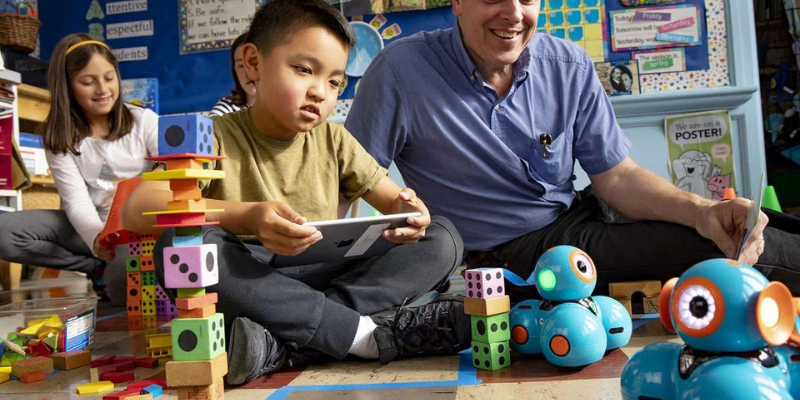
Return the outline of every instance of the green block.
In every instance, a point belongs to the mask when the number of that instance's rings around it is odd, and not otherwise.
[[[476,341],[472,341],[472,351],[473,365],[477,368],[487,370],[498,370],[510,366],[510,355],[508,341],[489,343],[485,343]]]
[[[509,313],[503,313],[490,316],[481,316],[471,315],[472,339],[475,341],[486,343],[502,342],[510,340],[510,334]]]
[[[171,325],[173,360],[178,361],[191,361],[210,360],[225,352],[225,331],[223,313],[218,313],[208,318],[181,318],[172,320]]]
[[[7,350],[0,359],[0,366],[11,366],[13,362],[14,362],[25,359],[23,358],[25,357],[15,352]]]
[[[177,288],[177,297],[181,298],[194,297],[200,297],[205,295],[205,288]]]
[[[48,337],[43,340],[51,349],[56,349],[57,347],[58,339],[59,335],[58,334],[54,334],[53,336]]]
[[[770,185],[765,187],[765,190],[763,196],[762,203],[762,207],[778,212],[782,212],[782,210],[776,194],[774,186]]]
[[[127,272],[140,272],[141,270],[140,259],[139,257],[128,257],[127,256],[125,265],[126,271]]]
[[[175,227],[175,236],[202,236],[202,226],[191,226],[189,227]]]
[[[141,285],[144,286],[153,286],[156,284],[156,280],[154,271],[144,271],[146,272],[141,272]]]

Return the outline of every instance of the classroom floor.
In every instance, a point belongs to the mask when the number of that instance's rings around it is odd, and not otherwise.
[[[619,377],[627,358],[644,345],[661,341],[679,341],[676,335],[668,333],[654,315],[634,319],[633,337],[627,347],[609,352],[602,361],[582,369],[561,369],[553,366],[540,357],[512,355],[512,367],[494,372],[473,369],[469,353],[448,357],[432,357],[398,361],[382,366],[376,362],[345,361],[291,369],[258,379],[242,387],[225,390],[225,399],[311,400],[318,399],[428,399],[443,400],[536,398],[541,399],[600,400],[621,399]],[[93,358],[108,354],[121,355],[144,355],[145,335],[169,331],[169,321],[165,319],[128,319],[123,309],[112,307],[108,302],[101,302],[98,307]],[[74,387],[90,381],[88,366],[70,371],[57,371],[42,382],[27,385],[15,380],[0,385],[0,398],[4,400],[24,400],[99,399],[103,396],[78,396]],[[20,290],[12,292],[0,292],[0,305],[32,298],[56,297],[92,292],[87,280],[79,278],[66,280],[24,281]],[[138,380],[154,376],[163,379],[163,367],[158,370],[139,368],[134,369]],[[463,279],[453,276],[450,292],[464,292]],[[162,398],[166,400],[177,399],[177,392],[169,389]],[[126,384],[119,384],[118,389],[124,389]]]

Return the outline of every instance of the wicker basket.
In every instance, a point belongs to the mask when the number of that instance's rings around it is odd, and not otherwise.
[[[39,20],[31,16],[19,14],[19,10],[20,4],[26,4],[30,10],[33,7],[28,3],[23,1],[17,4],[16,13],[0,13],[0,44],[10,49],[26,54],[33,52],[35,48],[39,30],[41,24]]]
[[[29,188],[22,191],[22,209],[25,210],[52,209],[61,209],[61,200],[55,187],[44,186],[40,185],[34,185]]]

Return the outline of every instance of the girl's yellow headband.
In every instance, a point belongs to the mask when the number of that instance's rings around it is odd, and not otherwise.
[[[102,42],[95,40],[85,40],[72,45],[66,51],[65,56],[70,54],[73,50],[77,49],[77,48],[87,44],[96,44],[106,48],[106,49],[110,50],[109,46]]]

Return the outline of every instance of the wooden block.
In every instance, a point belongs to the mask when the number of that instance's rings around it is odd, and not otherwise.
[[[218,301],[218,297],[217,293],[208,293],[205,295],[200,297],[186,298],[176,298],[176,308],[184,310],[191,310],[205,306],[211,304],[216,304]]]
[[[109,381],[99,381],[85,384],[77,386],[76,390],[78,394],[100,394],[109,392],[114,390],[114,384]]]
[[[103,397],[103,400],[123,400],[131,398],[133,396],[137,396],[141,393],[137,390],[127,390],[127,389],[122,391],[107,395]]]
[[[44,375],[53,371],[53,360],[45,357],[35,357],[33,358],[16,361],[12,364],[12,375],[20,378],[25,375],[33,373],[42,372]]]
[[[158,359],[149,357],[145,358],[136,358],[134,361],[137,367],[150,368],[157,368],[158,366]]]
[[[2,383],[6,382],[10,380],[10,374],[5,372],[0,372],[0,383]]]
[[[209,165],[209,162],[205,160],[201,160],[190,158],[184,158],[182,159],[175,159],[165,160],[167,170],[186,169],[208,169]]]
[[[116,362],[111,365],[116,367],[116,372],[122,372],[132,370],[137,366],[133,360],[124,360],[124,361],[117,363]]]
[[[90,368],[90,382],[98,382],[100,381],[100,377],[99,370],[98,368]]]
[[[501,296],[503,297],[498,297],[486,299],[478,299],[467,297],[464,300],[464,311],[466,314],[473,315],[489,316],[497,314],[506,313],[510,311],[510,300],[509,296]]]
[[[145,337],[148,344],[147,347],[157,348],[158,347],[171,346],[171,333],[165,333],[163,334],[148,335]]]
[[[198,200],[202,198],[202,192],[199,188],[195,187],[195,188],[183,190],[172,190],[172,196],[174,201],[189,200]]]
[[[212,385],[217,379],[221,379],[227,372],[227,353],[223,353],[211,360],[193,361],[172,361],[167,363],[165,369],[166,377],[166,381],[169,387],[198,386],[205,386]]]
[[[211,304],[201,307],[190,310],[185,310],[179,309],[178,314],[179,318],[206,318],[211,316],[216,313],[216,309],[215,304]]]
[[[610,297],[618,300],[621,299],[630,299],[634,293],[639,292],[643,295],[644,298],[651,297],[659,297],[661,290],[661,284],[659,281],[652,280],[648,281],[639,281],[616,283],[609,284],[609,291]]]
[[[46,357],[50,357],[52,354],[52,349],[43,341],[39,341],[39,342],[36,346],[33,351],[34,356]]]
[[[167,205],[167,210],[179,210],[200,211],[204,211],[206,208],[206,199],[201,199],[199,200],[177,200],[169,201]]]
[[[174,179],[169,181],[171,191],[191,190],[198,189],[199,191],[198,180],[196,179]]]
[[[212,385],[206,386],[182,387],[178,387],[178,400],[220,400],[224,399],[224,391],[223,378],[219,377]]]
[[[54,367],[63,370],[69,370],[91,364],[91,352],[87,350],[75,350],[67,352],[54,354],[50,356],[54,363]]]
[[[135,380],[135,376],[133,372],[107,372],[102,374],[101,375],[101,379],[105,381],[110,381],[114,383],[119,383],[131,381]]]
[[[46,373],[44,372],[29,372],[19,377],[19,380],[23,383],[27,383],[25,384],[37,382],[44,381],[46,377]]]
[[[153,398],[152,394],[147,393],[149,394],[142,394],[133,396],[129,396],[125,397],[125,400],[152,400]]]
[[[648,314],[655,313],[659,313],[659,302],[660,296],[654,296],[652,297],[648,297],[644,298],[643,303],[643,307],[644,313]]]
[[[116,366],[112,365],[106,365],[104,366],[98,367],[98,370],[101,377],[106,373],[113,372],[118,372]]]

